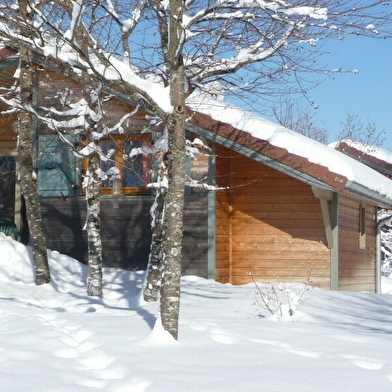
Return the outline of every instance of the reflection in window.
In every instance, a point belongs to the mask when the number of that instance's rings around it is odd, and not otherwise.
[[[142,154],[138,154],[130,158],[126,159],[124,171],[124,187],[142,187],[147,185],[150,181],[150,158]],[[139,141],[130,143],[128,142],[125,143],[125,153],[126,157],[129,157],[132,150],[136,148],[141,148],[143,145],[143,143]]]
[[[103,156],[106,157],[106,160],[102,158],[101,161],[101,168],[106,174],[109,170],[109,169],[116,166],[116,158],[115,154],[116,148],[116,143],[112,141],[104,141],[99,143],[102,151]],[[108,178],[102,182],[102,187],[109,187],[111,186],[110,179],[111,178]]]
[[[100,144],[103,155],[107,158],[102,160],[101,167],[103,171],[110,173],[110,168],[116,167],[119,169],[121,178],[121,188],[137,188],[146,187],[150,180],[150,157],[140,154],[135,155],[129,158],[131,151],[143,147],[143,141],[125,141],[117,144],[115,141],[101,141]],[[108,188],[112,186],[111,179],[110,177],[101,183],[103,188]]]

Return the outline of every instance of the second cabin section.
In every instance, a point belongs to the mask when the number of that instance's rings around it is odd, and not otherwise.
[[[217,184],[224,189],[217,192],[216,209],[216,278],[220,281],[238,284],[252,281],[250,273],[257,282],[311,282],[312,285],[324,288],[331,288],[331,265],[338,267],[338,290],[373,290],[375,283],[376,256],[375,251],[376,237],[375,222],[376,206],[352,197],[334,195],[330,192],[319,192],[312,186],[298,179],[223,147],[218,147],[217,152]],[[337,220],[332,229],[333,214],[338,214]]]

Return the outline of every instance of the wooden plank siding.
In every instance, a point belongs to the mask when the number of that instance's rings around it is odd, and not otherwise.
[[[230,180],[230,189],[217,194],[216,228],[216,245],[217,279],[221,281],[242,284],[251,281],[250,273],[260,281],[305,282],[309,276],[318,287],[330,288],[330,251],[327,246],[319,199],[314,196],[310,186],[273,169],[219,146],[217,164],[217,181],[219,186],[227,186]]]
[[[361,201],[349,198],[341,195],[339,198],[339,290],[356,291],[375,291],[376,269],[376,228],[375,217],[377,212],[376,207],[368,203],[361,203]],[[361,250],[359,241],[360,233],[360,209],[361,205],[366,207],[366,248]]]
[[[230,213],[232,192],[229,188],[231,181],[230,175],[231,171],[231,162],[228,156],[228,150],[216,145],[216,180],[217,186],[224,189],[216,191],[215,227],[215,278],[218,282],[227,283],[231,281],[230,273],[231,263],[231,235],[230,230],[231,226],[230,222],[231,218]]]
[[[113,199],[104,196],[101,201],[101,230],[103,245],[103,256],[104,266],[137,270],[146,269],[151,239],[150,220],[149,211],[152,200],[152,196],[135,196],[118,198],[118,208],[113,208]],[[86,205],[83,197],[69,197],[65,200],[61,198],[47,197],[41,198],[43,219],[49,248],[71,256],[83,263],[87,263],[87,252],[86,233],[82,230],[86,214]],[[207,278],[207,225],[206,192],[196,192],[186,196],[183,250],[183,274],[196,275]]]
[[[16,146],[17,134],[13,129],[13,126],[16,120],[17,120],[16,116],[12,115],[0,115],[0,143],[4,142],[8,142],[15,141]],[[0,105],[0,114],[2,110],[6,110],[6,108]]]

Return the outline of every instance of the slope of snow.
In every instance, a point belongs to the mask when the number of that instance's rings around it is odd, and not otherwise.
[[[85,293],[86,268],[75,260],[54,252],[49,252],[53,283],[38,287],[34,286],[31,264],[31,250],[0,233],[0,353],[2,390],[7,392],[34,391],[76,392],[89,391],[122,392],[171,392],[198,391],[209,392],[309,391],[328,392],[345,391],[368,392],[376,387],[378,391],[389,391],[392,386],[392,340],[392,297],[388,295],[341,293],[312,289],[306,293],[306,300],[300,309],[296,322],[274,321],[256,305],[254,285],[234,286],[190,276],[183,278],[179,341],[174,341],[156,321],[157,305],[144,303],[139,297],[144,277],[143,272],[129,272],[111,269],[105,269],[104,299],[88,298]],[[385,279],[389,284],[387,290],[392,288],[391,281]]]
[[[214,119],[231,125],[235,128],[248,133],[257,138],[267,141],[272,145],[286,149],[290,153],[306,158],[311,162],[327,167],[330,171],[344,176],[350,181],[358,184],[388,198],[392,202],[392,182],[370,168],[334,149],[257,115],[226,103],[222,101],[218,101],[201,94],[195,94],[187,100],[187,104],[194,110],[207,115]]]

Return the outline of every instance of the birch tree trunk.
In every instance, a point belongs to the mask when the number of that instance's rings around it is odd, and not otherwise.
[[[165,180],[167,177],[167,169],[166,162],[163,156],[161,156],[158,169],[156,194],[155,199],[150,211],[152,222],[151,226],[152,230],[152,239],[147,270],[147,274],[145,286],[143,292],[144,300],[148,302],[154,302],[158,300],[159,293],[161,285],[163,266],[163,260],[164,252],[163,243],[164,237],[165,197],[167,190]]]
[[[90,296],[95,296],[101,298],[103,294],[102,289],[102,244],[100,230],[100,180],[96,173],[100,166],[100,159],[98,153],[94,152],[89,158],[88,166],[87,179],[88,183],[86,187],[86,195],[87,207],[86,224],[88,248],[88,265],[89,269],[87,287],[87,294]]]
[[[97,173],[100,171],[100,164],[101,160],[98,152],[98,142],[94,133],[101,131],[102,109],[100,99],[100,88],[93,89],[94,84],[91,77],[87,72],[83,71],[81,77],[81,83],[83,87],[83,96],[88,105],[88,109],[84,115],[86,137],[87,136],[88,144],[96,145],[97,149],[89,155],[87,172],[84,184],[86,195],[87,210],[86,217],[87,244],[88,250],[88,266],[87,295],[102,298],[103,294],[102,287],[103,272],[102,245],[101,233],[100,229],[101,223],[100,209],[101,205],[101,179]],[[78,24],[75,29],[75,38],[80,48],[80,54],[82,58],[89,59],[89,50],[88,41],[84,35],[83,26]],[[74,10],[72,2],[68,2],[69,11],[73,18],[75,9]],[[83,7],[77,7],[76,12],[83,13]]]
[[[163,261],[164,271],[161,286],[161,318],[164,329],[171,333],[174,338],[178,340],[178,328],[180,301],[180,288],[182,253],[183,225],[184,195],[184,189],[186,162],[185,139],[185,101],[183,92],[184,86],[183,81],[184,69],[182,66],[171,74],[173,79],[177,81],[173,87],[172,100],[175,111],[172,117],[172,123],[169,128],[169,143],[168,164],[169,186],[165,199],[165,216],[164,257]]]
[[[185,106],[185,71],[183,63],[181,45],[180,41],[183,33],[182,21],[184,4],[182,0],[170,0],[169,48],[168,59],[170,82],[170,97],[173,113],[169,116],[167,125],[168,129],[168,176],[169,184],[165,199],[165,216],[164,257],[163,262],[164,270],[161,287],[161,318],[163,327],[176,339],[178,339],[178,327],[180,304],[180,290],[181,272],[183,227],[184,189],[186,165],[185,122],[186,115]]]
[[[20,177],[22,194],[25,200],[27,219],[30,235],[30,242],[32,247],[35,276],[35,284],[41,285],[49,282],[51,278],[47,254],[47,246],[37,188],[37,184],[33,165],[35,154],[33,147],[35,135],[34,122],[34,116],[26,110],[34,107],[34,90],[35,68],[32,62],[31,51],[22,45],[19,50],[20,62],[20,74],[19,79],[21,106],[27,109],[22,111],[18,114],[18,126],[19,130],[18,143],[18,156],[20,167]],[[28,11],[28,5],[26,1],[19,2],[21,16],[27,20],[31,17]]]

